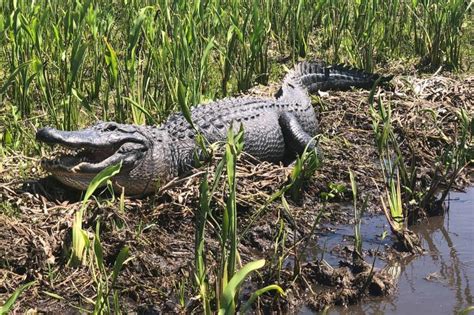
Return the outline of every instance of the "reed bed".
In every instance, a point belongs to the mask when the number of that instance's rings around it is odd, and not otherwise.
[[[472,2],[460,0],[400,1],[363,0],[352,3],[340,0],[295,1],[281,0],[235,0],[189,1],[181,0],[139,1],[135,0],[41,1],[0,1],[0,99],[3,105],[1,111],[0,150],[40,150],[32,141],[34,127],[49,125],[63,129],[74,129],[100,119],[139,124],[153,124],[162,122],[170,112],[248,89],[256,84],[266,84],[280,78],[282,66],[275,66],[275,61],[288,61],[289,67],[300,58],[320,58],[334,63],[343,62],[368,70],[378,69],[395,61],[435,70],[441,66],[456,70],[469,70],[472,65]]]

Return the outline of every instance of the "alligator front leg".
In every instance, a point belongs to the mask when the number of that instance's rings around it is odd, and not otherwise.
[[[279,123],[284,137],[285,145],[290,152],[286,152],[291,156],[295,156],[297,154],[301,155],[304,151],[307,145],[310,150],[315,149],[315,142],[313,138],[303,129],[301,125],[297,119],[292,113],[286,112],[282,112],[279,118]]]

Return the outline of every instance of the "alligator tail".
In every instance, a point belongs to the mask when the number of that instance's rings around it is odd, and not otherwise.
[[[372,88],[375,83],[378,79],[380,85],[391,80],[394,76],[383,76],[348,67],[344,65],[327,65],[321,61],[314,61],[312,62],[302,62],[296,65],[286,76],[282,85],[297,85],[307,89],[309,93],[314,93],[318,91],[335,90],[347,90],[353,87],[368,89]],[[283,91],[281,89],[276,95],[277,99]]]

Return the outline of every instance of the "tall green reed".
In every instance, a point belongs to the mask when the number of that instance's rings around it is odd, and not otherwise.
[[[406,164],[398,142],[392,126],[392,112],[390,104],[386,108],[379,96],[377,103],[377,107],[374,106],[374,98],[375,86],[369,95],[370,111],[372,119],[372,125],[379,156],[379,160],[384,180],[384,196],[380,197],[383,210],[393,233],[395,234],[405,250],[415,253],[421,250],[418,237],[408,229],[408,219],[411,214],[406,204],[411,200],[415,187],[409,185],[414,183],[410,176],[406,170]],[[411,173],[414,177],[415,167],[412,163]],[[402,174],[402,184],[399,174]]]
[[[243,148],[243,127],[235,135],[233,128],[229,128],[224,157],[218,164],[215,171],[213,184],[210,188],[206,172],[200,184],[200,208],[196,217],[195,248],[195,277],[204,313],[209,314],[213,312],[211,308],[211,297],[214,296],[219,314],[234,314],[239,308],[239,295],[241,285],[252,272],[263,267],[265,263],[264,259],[250,262],[239,269],[237,265],[241,265],[238,251],[239,237],[237,219],[236,162]],[[209,282],[205,248],[206,242],[206,225],[212,226],[217,232],[220,246],[218,268],[215,281],[213,295],[209,289]],[[221,223],[217,222],[212,216],[211,209],[211,199],[216,190],[225,169],[226,178],[226,202],[223,210]],[[240,309],[243,313],[249,310],[253,302],[261,295],[275,289],[279,294],[284,295],[283,289],[276,285],[270,285],[256,291]],[[212,225],[208,220],[212,217]]]
[[[99,119],[142,124],[159,123],[178,107],[180,100],[192,106],[205,101],[247,89],[256,83],[267,83],[270,75],[270,64],[275,58],[289,56],[294,60],[310,54],[335,62],[344,61],[370,70],[377,64],[394,59],[418,58],[435,68],[443,64],[461,70],[463,57],[470,49],[464,35],[466,20],[472,9],[472,3],[460,0],[400,1],[362,0],[351,3],[341,0],[293,1],[285,0],[219,1],[171,1],[85,0],[41,3],[20,0],[0,2],[0,46],[0,98],[22,118],[8,129],[21,128],[22,119],[34,117],[33,124],[40,125],[50,124],[63,129],[73,129]],[[19,144],[27,141],[27,135],[16,134]],[[1,120],[8,122],[11,114],[7,112]]]
[[[121,314],[121,306],[119,300],[119,291],[115,288],[119,274],[126,263],[131,259],[129,256],[129,248],[125,246],[121,249],[116,258],[111,272],[108,272],[105,263],[102,245],[100,239],[100,223],[97,222],[93,245],[93,261],[91,271],[92,277],[96,284],[96,289],[97,295],[94,301],[94,314]],[[110,297],[112,292],[112,302],[111,304]]]

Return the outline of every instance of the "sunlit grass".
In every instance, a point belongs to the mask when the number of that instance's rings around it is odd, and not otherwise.
[[[132,1],[124,0],[102,1],[53,1],[46,4],[21,0],[0,2],[0,65],[0,99],[8,110],[2,114],[1,146],[17,149],[32,145],[27,132],[20,132],[24,118],[33,126],[51,125],[63,129],[73,129],[99,119],[142,124],[160,123],[172,111],[247,89],[256,83],[268,83],[272,60],[277,56],[289,56],[294,60],[309,55],[335,62],[345,61],[368,70],[394,59],[401,60],[417,58],[426,66],[434,68],[444,65],[458,69],[463,68],[463,57],[472,50],[468,41],[463,37],[472,3],[460,0],[440,1],[360,1],[352,3],[340,0],[296,1],[280,0],[224,1]]]
[[[72,240],[71,255],[69,261],[69,265],[76,266],[85,260],[85,255],[90,245],[90,242],[86,231],[82,227],[84,213],[87,208],[87,204],[93,193],[100,187],[106,185],[110,178],[119,173],[121,167],[121,163],[109,166],[100,172],[94,177],[89,185],[83,198],[83,201],[80,209],[76,212],[72,228]]]

